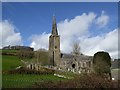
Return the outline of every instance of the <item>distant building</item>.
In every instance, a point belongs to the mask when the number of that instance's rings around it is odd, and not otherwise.
[[[120,59],[115,59],[111,61],[112,65],[111,68],[113,69],[120,68]]]
[[[9,46],[11,45],[4,47],[1,49],[6,50],[29,50],[33,51],[35,49],[27,46]]]

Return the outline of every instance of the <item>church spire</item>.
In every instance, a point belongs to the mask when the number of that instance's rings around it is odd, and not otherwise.
[[[57,28],[55,15],[53,15],[53,19],[52,28],[52,35],[58,35]]]

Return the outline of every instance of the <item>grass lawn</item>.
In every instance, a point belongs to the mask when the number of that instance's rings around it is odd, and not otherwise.
[[[5,88],[31,88],[34,83],[36,82],[40,83],[41,82],[49,81],[53,82],[56,81],[54,82],[62,80],[66,80],[67,79],[60,78],[53,75],[36,75],[30,74],[32,75],[28,74],[22,74],[24,75],[20,74],[4,74],[2,77],[2,87]]]
[[[19,66],[22,65],[23,65],[19,58],[16,56],[2,55],[2,70],[5,71],[14,69]]]
[[[5,53],[16,53],[20,51],[18,50],[0,50],[0,52]]]
[[[51,82],[55,81],[56,82],[61,80],[65,80],[67,79],[60,78],[56,76],[52,75],[43,75],[27,74],[3,74],[2,77],[2,87],[5,88],[27,88],[32,87],[32,85],[36,82],[40,83],[41,82],[53,81]],[[3,55],[1,56],[0,54],[0,57],[2,57],[2,69],[3,71],[7,71],[12,70],[21,65],[23,65],[19,58],[17,56]]]

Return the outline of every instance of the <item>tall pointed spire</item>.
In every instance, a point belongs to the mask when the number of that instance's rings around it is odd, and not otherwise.
[[[55,15],[53,15],[53,19],[52,28],[52,35],[58,35],[57,28]]]

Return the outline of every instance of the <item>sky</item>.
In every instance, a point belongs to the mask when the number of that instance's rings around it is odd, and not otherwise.
[[[66,53],[71,53],[72,51],[73,43],[78,42],[80,46],[80,52],[86,55],[91,55],[93,56],[96,52],[100,51],[104,51],[109,52],[110,56],[113,58],[118,58],[118,3],[114,2],[100,2],[88,2],[70,2],[39,2],[3,2],[2,5],[2,19],[0,22],[0,27],[2,27],[2,29],[0,29],[0,35],[2,38],[2,43],[0,43],[0,48],[1,48],[8,45],[23,45],[32,47],[36,50],[42,48],[48,49],[49,37],[51,33],[52,29],[52,19],[54,14],[56,17],[57,27],[61,42],[60,46],[61,48],[61,52]]]

